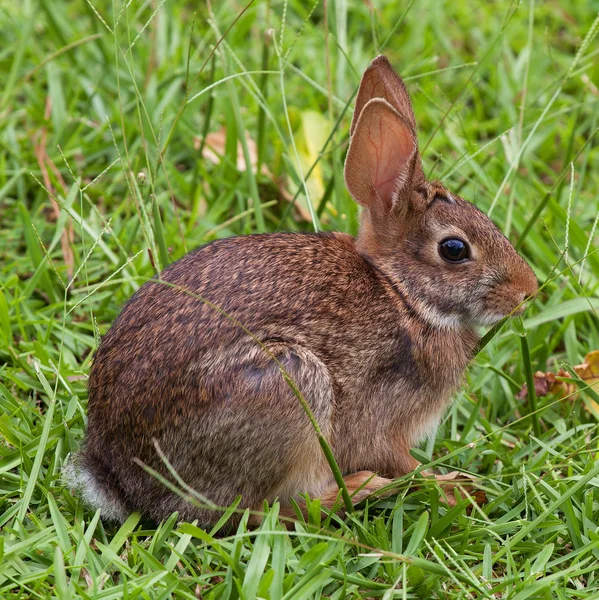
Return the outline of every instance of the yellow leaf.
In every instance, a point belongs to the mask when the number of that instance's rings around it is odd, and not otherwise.
[[[550,393],[555,395],[560,398],[568,398],[573,401],[578,395],[576,392],[577,386],[573,383],[557,379],[555,377],[565,378],[569,378],[570,374],[563,370],[561,370],[557,373],[549,372],[544,373],[539,371],[534,374],[535,390],[537,396],[544,396]],[[575,366],[573,368],[577,375],[589,386],[598,391],[599,391],[599,350],[594,350],[587,354],[583,363]],[[599,415],[599,404],[589,398],[585,398],[584,406],[594,415]],[[521,399],[526,397],[527,393],[526,383],[518,393],[517,397]]]
[[[305,177],[317,159],[331,131],[330,122],[320,112],[309,110],[300,112],[301,124],[296,136],[296,143],[302,172]],[[321,166],[318,162],[307,180],[306,184],[313,207],[316,208],[324,192],[325,186]]]

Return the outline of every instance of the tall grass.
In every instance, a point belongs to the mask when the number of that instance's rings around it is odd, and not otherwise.
[[[538,371],[569,369],[599,345],[599,200],[597,3],[521,2],[468,3],[427,0],[388,2],[270,0],[197,4],[168,0],[79,2],[25,0],[0,3],[0,562],[0,597],[287,598],[596,598],[599,594],[599,477],[597,388],[582,380],[569,396],[537,395],[532,384],[524,401],[515,394]],[[458,471],[470,483],[458,486],[451,506],[436,483],[418,473],[398,481],[396,495],[367,503],[343,517],[321,515],[317,502],[311,502],[308,519],[287,529],[278,521],[278,506],[265,507],[266,517],[258,530],[249,530],[247,514],[233,534],[221,535],[236,506],[229,507],[211,532],[172,517],[153,530],[133,514],[121,527],[106,524],[65,487],[60,471],[67,456],[79,446],[85,426],[86,379],[95,348],[128,297],[148,278],[191,249],[218,237],[263,231],[328,229],[356,233],[359,212],[343,186],[342,171],[353,96],[364,66],[383,50],[406,80],[413,98],[426,172],[488,212],[532,264],[544,289],[520,323],[506,324],[490,333],[436,436],[414,452],[423,465],[443,473]]]

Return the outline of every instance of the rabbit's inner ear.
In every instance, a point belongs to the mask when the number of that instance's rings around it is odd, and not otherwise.
[[[351,140],[345,164],[345,180],[349,192],[358,203],[369,208],[382,208],[388,211],[395,205],[406,191],[412,187],[412,180],[419,158],[415,134],[410,126],[386,100],[379,98],[374,98],[364,107]]]
[[[411,102],[408,92],[403,82],[384,55],[380,55],[373,60],[363,75],[356,100],[354,112],[350,129],[350,136],[353,136],[360,115],[366,104],[373,98],[383,98],[407,121],[414,131],[417,130]]]

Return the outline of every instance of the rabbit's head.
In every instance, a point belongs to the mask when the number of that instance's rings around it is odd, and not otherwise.
[[[444,327],[459,325],[473,326],[494,324],[506,315],[521,313],[523,301],[537,291],[537,280],[531,269],[491,220],[472,204],[445,189],[440,183],[426,181],[418,149],[415,119],[408,93],[403,83],[384,56],[379,56],[370,65],[362,78],[350,131],[351,139],[345,166],[345,181],[351,195],[363,208],[358,250],[407,293],[408,299],[425,319],[434,325]]]

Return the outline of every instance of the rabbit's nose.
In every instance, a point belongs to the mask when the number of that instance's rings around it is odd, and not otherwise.
[[[538,290],[538,283],[536,277],[533,275],[528,282],[524,290],[524,298],[528,298],[534,296]]]
[[[519,273],[514,279],[514,283],[518,293],[519,304],[530,297],[534,296],[538,289],[538,281],[532,270],[526,263],[524,263],[525,269],[523,273]]]
[[[524,293],[524,297],[527,298],[532,297],[538,290],[538,282],[536,277],[533,271],[529,267],[529,273],[525,280],[525,284],[523,288]]]

